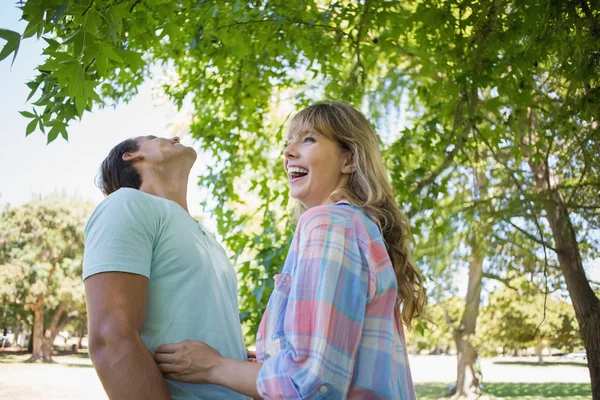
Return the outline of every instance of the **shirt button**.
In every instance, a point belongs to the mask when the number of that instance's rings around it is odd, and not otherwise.
[[[260,332],[259,333],[258,332],[256,336],[257,340],[263,339],[262,338],[262,336]]]
[[[324,386],[320,386],[319,388],[319,392],[323,394],[328,392],[328,388],[327,387],[323,385]]]

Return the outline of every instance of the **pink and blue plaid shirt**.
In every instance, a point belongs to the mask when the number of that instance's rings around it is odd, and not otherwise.
[[[257,381],[258,392],[266,399],[391,399],[414,400],[415,396],[406,349],[404,334],[396,305],[397,283],[393,268],[381,234],[376,224],[359,208],[343,202],[332,205],[315,207],[302,214],[282,272],[275,277],[275,286],[257,333],[257,361],[263,363]]]

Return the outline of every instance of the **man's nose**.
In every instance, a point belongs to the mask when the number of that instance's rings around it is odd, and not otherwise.
[[[174,137],[170,139],[171,142],[175,144],[178,143],[180,143],[180,138],[178,137]]]

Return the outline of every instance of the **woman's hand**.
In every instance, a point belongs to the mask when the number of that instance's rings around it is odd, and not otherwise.
[[[183,382],[201,384],[214,383],[213,377],[213,373],[224,359],[218,351],[205,343],[201,341],[196,341],[186,340],[182,342],[174,344],[164,344],[158,347],[154,353],[154,358],[157,363],[160,370],[167,379]]]

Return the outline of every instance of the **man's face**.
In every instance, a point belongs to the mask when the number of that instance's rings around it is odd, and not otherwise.
[[[190,168],[197,156],[195,150],[191,147],[185,146],[180,143],[180,139],[176,137],[169,139],[148,135],[150,136],[141,136],[134,139],[139,144],[139,149],[131,155],[135,156],[140,156],[143,161],[148,164],[167,164],[173,162],[190,162]]]

